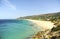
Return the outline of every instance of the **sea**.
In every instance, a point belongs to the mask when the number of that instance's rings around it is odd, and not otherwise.
[[[22,20],[10,19],[3,19],[1,20],[0,21],[0,39],[29,39],[35,34],[39,31],[40,31],[40,27],[39,29],[33,22],[26,20]]]

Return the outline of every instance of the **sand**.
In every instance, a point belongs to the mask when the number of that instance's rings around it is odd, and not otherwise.
[[[38,26],[36,27],[41,27],[43,29],[41,30],[45,30],[49,29],[50,30],[55,26],[54,23],[50,22],[52,21],[47,21],[37,20],[25,19],[32,22]]]

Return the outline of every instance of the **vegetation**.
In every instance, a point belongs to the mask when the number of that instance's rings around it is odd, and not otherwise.
[[[20,19],[29,19],[40,20],[40,19],[53,21],[53,20],[59,21],[60,19],[60,12],[56,12],[58,13],[48,14],[37,15],[29,16],[17,18]],[[58,19],[59,20],[57,20],[57,19]]]
[[[56,31],[60,30],[60,26],[59,24],[56,28],[52,28],[52,31]]]

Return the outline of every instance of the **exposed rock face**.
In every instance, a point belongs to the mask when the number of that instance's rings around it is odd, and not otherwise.
[[[39,32],[32,37],[32,39],[56,39],[60,38],[60,29],[59,31],[51,32],[51,30],[46,30],[48,31],[43,31]]]

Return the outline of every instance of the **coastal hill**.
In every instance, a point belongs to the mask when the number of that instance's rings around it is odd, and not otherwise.
[[[30,16],[20,17],[16,19],[28,19],[39,20],[50,21],[54,23],[54,25],[59,26],[58,28],[52,30],[55,31],[60,30],[60,12],[55,12],[57,13],[52,13],[46,14],[36,15]]]
[[[17,19],[29,19],[40,20],[38,19],[42,20],[40,19],[45,20],[51,20],[51,21],[55,20],[60,19],[60,12],[56,12],[58,13],[54,13],[44,14],[36,15],[30,16],[20,17]]]
[[[17,18],[20,19],[26,19],[39,20],[46,21],[50,21],[54,23],[55,26],[56,24],[56,27],[54,27],[50,30],[42,31],[40,31],[31,38],[36,39],[46,39],[44,38],[49,39],[60,39],[60,12],[58,12],[54,13],[45,14],[37,15],[29,16],[21,17]]]

